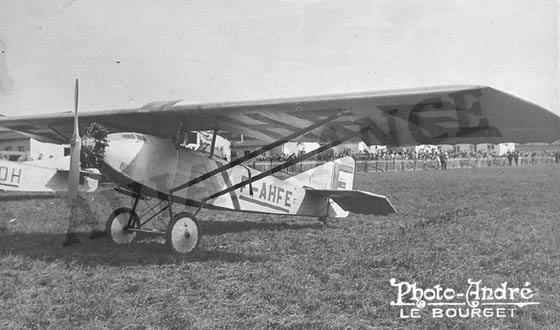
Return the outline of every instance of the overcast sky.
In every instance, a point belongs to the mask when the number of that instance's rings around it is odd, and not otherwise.
[[[1,0],[0,8],[0,113],[10,115],[68,110],[73,106],[73,78],[80,77],[80,109],[130,108],[157,100],[184,99],[196,102],[205,102],[323,94],[453,84],[477,84],[491,86],[517,95],[559,113],[558,5],[556,0],[464,0],[294,1],[107,1],[55,0],[43,1]]]

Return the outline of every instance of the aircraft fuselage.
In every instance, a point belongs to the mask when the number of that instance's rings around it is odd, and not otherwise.
[[[227,161],[215,159],[210,159],[208,154],[181,147],[177,148],[171,140],[143,134],[131,133],[114,133],[107,136],[108,145],[105,150],[103,172],[121,187],[152,197],[167,199],[171,190],[223,165]],[[323,199],[313,198],[306,194],[306,189],[293,183],[270,176],[208,201],[206,207],[262,213],[322,216],[328,215],[329,209],[327,201]],[[173,200],[184,204],[196,206],[205,198],[260,173],[256,170],[245,166],[239,165],[211,177],[199,183],[173,193]]]

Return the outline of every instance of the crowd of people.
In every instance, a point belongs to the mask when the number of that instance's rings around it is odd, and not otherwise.
[[[357,160],[436,160],[442,162],[447,159],[468,158],[507,158],[509,164],[518,163],[519,158],[554,157],[556,163],[560,163],[560,150],[553,152],[541,151],[543,152],[525,152],[509,151],[504,155],[499,155],[494,152],[479,151],[475,152],[458,151],[442,151],[434,149],[419,151],[404,149],[398,150],[380,150],[374,153],[365,151],[359,152],[353,152],[350,148],[337,153],[333,152],[325,152],[313,158],[322,161],[329,161],[346,156],[350,156]],[[284,161],[297,158],[299,156],[293,153],[291,154],[277,154],[269,156],[260,156],[257,160],[266,161]]]

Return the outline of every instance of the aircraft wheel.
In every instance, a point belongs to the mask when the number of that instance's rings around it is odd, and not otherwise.
[[[195,250],[199,243],[201,234],[198,223],[194,215],[183,211],[182,213],[176,214],[170,222],[167,228],[166,237],[166,244],[172,252],[183,255],[191,252]]]
[[[137,232],[133,232],[128,230],[128,228],[133,227],[137,227],[139,223],[138,217],[135,212],[131,209],[127,207],[123,207],[115,210],[110,214],[107,220],[106,225],[106,229],[107,237],[113,242],[120,244],[126,244],[131,243],[136,236]]]

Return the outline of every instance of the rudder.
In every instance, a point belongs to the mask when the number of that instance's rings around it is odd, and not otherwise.
[[[351,190],[353,187],[353,182],[355,170],[355,162],[353,158],[348,156],[321,165],[286,179],[287,182],[306,187],[316,189]]]

